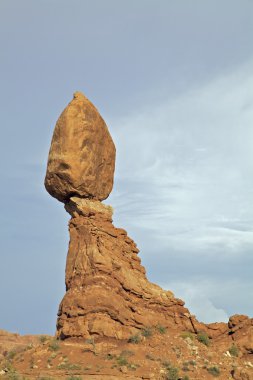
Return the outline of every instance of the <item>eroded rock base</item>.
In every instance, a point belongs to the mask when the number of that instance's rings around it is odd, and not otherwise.
[[[103,205],[101,202],[73,197],[65,207],[72,217],[69,224],[70,241],[66,267],[66,287],[67,291],[60,305],[57,326],[57,336],[63,339],[70,337],[88,337],[95,335],[124,339],[128,338],[132,334],[145,327],[160,325],[167,327],[176,326],[188,331],[195,331],[194,325],[196,321],[184,306],[184,302],[178,299],[169,291],[165,291],[158,286],[149,282],[146,277],[144,268],[140,262],[136,245],[123,229],[115,228],[112,223],[112,207]]]

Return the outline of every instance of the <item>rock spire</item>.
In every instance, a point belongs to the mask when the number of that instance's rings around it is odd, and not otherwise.
[[[71,216],[69,224],[70,240],[66,266],[66,292],[59,308],[57,324],[57,337],[61,339],[100,337],[123,339],[127,339],[145,328],[153,328],[159,325],[170,329],[195,333],[203,332],[218,342],[236,342],[247,355],[253,353],[253,320],[245,316],[237,315],[230,318],[228,324],[222,323],[204,324],[197,321],[184,306],[184,302],[174,297],[173,293],[164,290],[158,286],[149,282],[139,258],[137,246],[124,229],[114,227],[112,223],[113,209],[100,202],[112,191],[115,160],[115,147],[105,122],[91,102],[81,93],[77,92],[56,123],[51,145],[45,182],[46,189],[52,196],[65,203],[65,209]]]

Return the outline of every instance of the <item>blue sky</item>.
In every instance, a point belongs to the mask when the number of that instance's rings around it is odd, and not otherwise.
[[[47,194],[43,187],[48,152],[54,126],[59,115],[76,90],[84,92],[98,108],[108,125],[117,147],[117,159],[114,190],[107,202],[115,208],[114,225],[127,229],[141,250],[140,254],[150,279],[171,290],[186,301],[186,305],[202,321],[226,320],[231,314],[244,313],[252,316],[253,280],[252,276],[253,220],[252,202],[253,140],[252,124],[253,116],[253,47],[253,2],[249,0],[184,0],[113,0],[73,1],[59,0],[24,1],[0,0],[1,84],[0,98],[1,116],[1,183],[0,194],[2,201],[0,220],[1,241],[0,250],[0,299],[1,305],[0,328],[21,333],[54,333],[57,309],[64,292],[64,272],[68,241],[67,225],[69,217],[61,204]]]

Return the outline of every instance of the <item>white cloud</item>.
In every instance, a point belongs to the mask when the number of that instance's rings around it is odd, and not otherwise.
[[[156,263],[160,262],[171,271],[171,254],[188,263],[187,276],[194,271],[196,258],[200,273],[206,272],[207,259],[211,263],[208,278],[210,283],[217,281],[215,263],[218,257],[218,264],[234,262],[230,274],[226,271],[226,278],[234,276],[237,259],[250,260],[253,247],[253,192],[252,188],[253,168],[253,76],[251,72],[252,62],[249,64],[214,81],[182,94],[173,100],[164,101],[161,105],[149,104],[140,112],[109,122],[117,148],[117,167],[114,191],[109,200],[116,210],[115,224],[133,232],[139,246],[144,247],[147,267],[155,249]],[[202,283],[194,286],[193,276],[187,291],[180,290],[182,296],[200,319],[206,321],[223,320],[228,316],[224,310],[216,307],[210,297],[210,286],[201,293]],[[246,295],[240,295],[240,302],[248,305],[249,301]],[[224,291],[222,304],[226,308],[228,295]],[[242,269],[236,280],[243,283],[244,277]],[[174,291],[181,288],[173,282],[170,287]],[[183,273],[178,273],[179,279],[183,281]],[[245,272],[249,263],[245,261]],[[253,289],[253,278],[250,285]]]
[[[215,306],[212,300],[208,297],[208,293],[203,285],[198,283],[172,283],[174,282],[164,285],[164,289],[173,289],[177,296],[187,301],[186,306],[190,310],[192,314],[196,315],[199,321],[207,323],[218,322],[227,322],[229,317],[224,309]]]
[[[156,231],[158,237],[185,249],[185,242],[197,251],[210,248],[214,245],[237,251],[245,245],[253,245],[253,233],[252,229],[253,215],[252,207],[253,195],[252,186],[253,164],[253,106],[253,91],[253,76],[246,65],[244,68],[194,90],[185,93],[172,101],[164,101],[162,105],[151,105],[137,115],[131,115],[121,120],[112,120],[111,124],[118,149],[116,182],[114,193],[111,198],[116,207],[133,224]],[[181,236],[185,230],[185,240]],[[176,237],[180,233],[180,240]]]

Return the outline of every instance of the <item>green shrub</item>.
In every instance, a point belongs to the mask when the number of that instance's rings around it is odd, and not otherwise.
[[[66,379],[68,380],[82,380],[82,377],[75,376],[71,376]]]
[[[7,359],[10,360],[11,360],[16,356],[17,352],[14,350],[12,350],[8,352],[7,355]]]
[[[151,328],[149,327],[144,328],[141,332],[142,336],[147,337],[151,337],[153,333]]]
[[[218,367],[215,366],[207,368],[207,370],[212,376],[217,377],[220,375],[220,371]]]
[[[27,351],[27,350],[31,350],[33,348],[33,344],[31,343],[29,343],[25,348],[24,350]]]
[[[185,372],[190,371],[189,364],[188,362],[184,362],[182,366],[182,370]]]
[[[239,354],[239,350],[237,346],[233,345],[228,349],[230,350],[228,350],[231,355],[235,357],[238,357]]]
[[[207,346],[211,345],[210,344],[210,341],[208,336],[205,332],[201,332],[197,334],[197,338],[199,342]]]
[[[127,357],[131,357],[132,356],[136,354],[132,351],[130,350],[123,350],[120,355],[121,356]]]
[[[117,362],[119,366],[127,366],[129,364],[127,358],[124,357],[124,356],[120,356],[117,358]]]
[[[166,380],[178,380],[179,372],[178,374],[178,369],[176,367],[172,367],[169,369],[167,369],[166,378]]]
[[[45,343],[47,339],[48,338],[44,335],[41,335],[39,338],[40,343]]]
[[[56,340],[54,340],[50,343],[49,348],[51,351],[56,351],[60,349],[60,345],[58,341]]]
[[[165,334],[167,329],[167,328],[161,325],[157,325],[156,327],[157,331],[161,334]]]
[[[80,370],[81,368],[81,366],[77,364],[66,363],[62,363],[57,366],[58,369],[73,370]]]
[[[166,361],[162,363],[162,364],[166,370],[165,380],[178,380],[179,375],[179,371],[178,368],[174,367],[169,361]]]
[[[110,354],[110,353],[106,355],[106,359],[108,360],[112,360],[116,357],[115,356],[114,354]]]
[[[139,334],[135,334],[137,335],[130,336],[128,340],[128,343],[132,343],[136,344],[140,343],[141,339],[140,335]]]
[[[169,361],[166,361],[162,362],[163,367],[168,370],[169,369],[172,367],[171,363]]]
[[[20,375],[18,373],[12,372],[14,373],[8,373],[8,380],[22,380],[22,376],[21,378]]]
[[[138,364],[134,364],[132,363],[128,365],[128,367],[129,369],[134,371],[135,370],[140,366]]]
[[[181,337],[184,339],[188,338],[192,340],[194,339],[194,334],[188,331],[183,332],[181,333]]]
[[[95,343],[93,338],[89,338],[91,339],[86,339],[85,342],[87,344],[95,345],[93,344]]]

